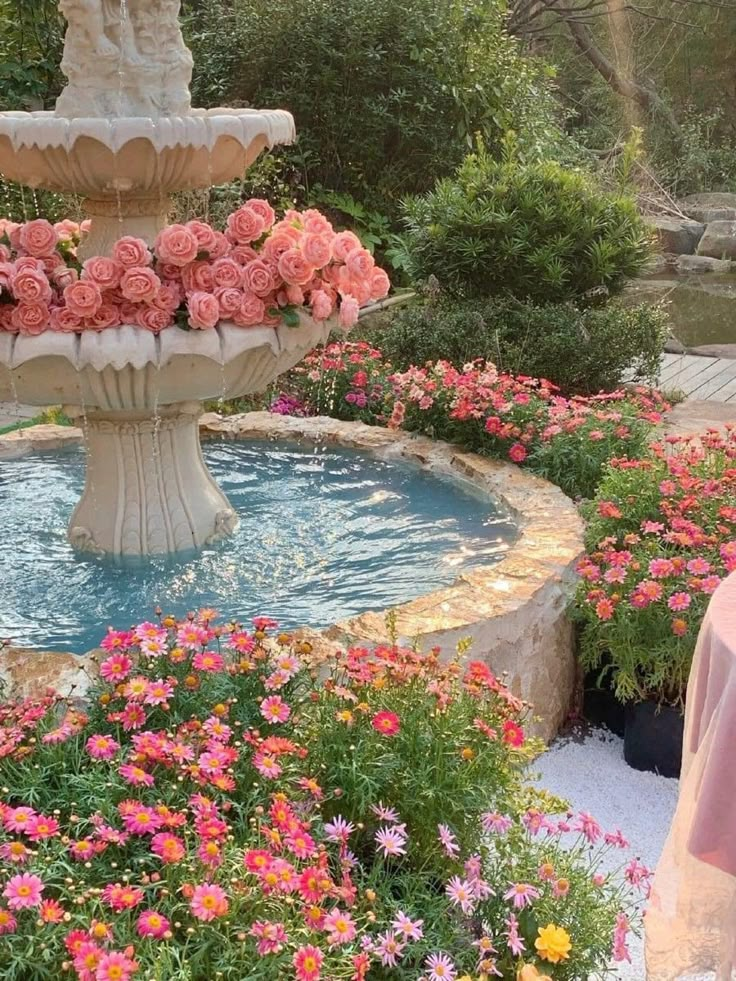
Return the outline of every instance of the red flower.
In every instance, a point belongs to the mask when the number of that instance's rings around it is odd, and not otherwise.
[[[515,747],[520,747],[524,744],[525,738],[523,728],[516,723],[510,720],[506,720],[503,725],[503,741],[508,744]]]
[[[400,731],[400,722],[397,715],[388,711],[381,711],[374,716],[371,723],[374,729],[384,735],[389,736],[394,736]]]

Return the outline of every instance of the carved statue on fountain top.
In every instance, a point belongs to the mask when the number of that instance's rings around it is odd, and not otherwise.
[[[192,71],[192,57],[184,42],[179,24],[180,0],[60,0],[60,10],[68,22],[62,68],[70,82],[57,100],[56,113],[69,117],[144,117],[153,119],[187,114],[191,107],[189,89]]]

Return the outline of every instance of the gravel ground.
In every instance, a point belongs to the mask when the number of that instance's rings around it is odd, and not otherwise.
[[[677,801],[678,781],[630,769],[623,759],[623,741],[604,730],[591,730],[579,736],[560,738],[533,766],[539,772],[541,786],[569,801],[573,808],[590,811],[606,829],[620,828],[631,845],[631,853],[649,867],[655,867],[665,840]],[[633,964],[620,965],[610,977],[624,981],[642,981],[645,977],[642,941],[632,936],[630,946]]]

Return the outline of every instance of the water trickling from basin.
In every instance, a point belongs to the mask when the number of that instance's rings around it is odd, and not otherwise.
[[[246,617],[260,613],[275,616],[286,628],[304,624],[320,627],[365,610],[387,608],[452,583],[463,569],[500,560],[516,537],[516,527],[504,511],[469,486],[401,462],[385,461],[358,451],[328,447],[315,457],[310,448],[283,442],[215,442],[204,445],[205,460],[242,520],[234,538],[193,555],[115,563],[76,555],[66,541],[66,525],[83,483],[83,453],[79,450],[34,455],[2,462],[0,469],[0,623],[0,636],[12,637],[18,645],[82,652],[97,644],[109,623],[122,629],[152,613],[156,605],[179,615],[202,606],[216,607],[225,617]]]

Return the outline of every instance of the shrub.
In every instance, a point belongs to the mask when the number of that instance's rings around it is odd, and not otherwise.
[[[724,576],[736,569],[736,431],[733,426],[724,438],[713,432],[694,440],[685,438],[655,445],[643,459],[613,460],[593,503],[587,506],[587,555],[580,564],[581,581],[576,606],[583,625],[581,656],[587,669],[610,663],[611,679],[620,700],[652,698],[679,705],[684,697],[696,639],[710,596]]]
[[[524,739],[522,706],[485,665],[390,646],[350,650],[317,663],[307,643],[271,633],[273,622],[257,617],[252,626],[214,626],[209,610],[178,623],[170,619],[107,635],[99,688],[84,711],[51,694],[0,706],[0,915],[2,976],[9,981],[54,981],[65,972],[85,981],[155,977],[178,981],[210,981],[214,978],[309,981],[421,976],[444,962],[446,977],[490,972],[511,979],[526,964],[563,981],[609,976],[609,961],[627,959],[626,938],[637,909],[635,884],[646,891],[649,872],[633,859],[621,875],[596,871],[602,851],[627,847],[620,830],[605,834],[589,813],[574,814],[524,784],[523,768],[533,748]]]
[[[366,335],[398,369],[444,358],[457,365],[480,358],[494,361],[504,372],[546,378],[568,394],[585,394],[614,389],[625,379],[651,382],[656,376],[666,335],[666,315],[662,307],[649,304],[581,309],[571,303],[538,306],[508,298],[497,298],[489,300],[450,300],[429,301],[404,308],[378,330]]]
[[[391,0],[341,0],[235,0],[224,9],[220,0],[202,0],[191,12],[187,29],[195,60],[194,96],[197,103],[239,102],[260,107],[284,107],[294,113],[300,142],[288,155],[302,171],[307,191],[315,185],[352,195],[356,200],[385,213],[394,212],[403,194],[426,190],[436,177],[449,173],[467,149],[468,135],[480,131],[492,148],[509,127],[518,131],[525,151],[534,154],[559,136],[556,107],[544,65],[522,56],[519,44],[504,32],[504,4],[480,0],[410,0],[400,5]]]
[[[638,273],[649,255],[650,235],[630,198],[601,191],[584,173],[568,170],[553,162],[525,163],[509,158],[497,162],[482,148],[466,158],[453,177],[441,180],[431,192],[406,202],[407,248],[413,273],[419,281],[434,277],[443,289],[462,296],[510,295],[519,299],[542,303],[577,300],[592,304],[620,291],[626,281]]]
[[[478,361],[459,370],[444,360],[398,373],[371,344],[361,343],[334,343],[312,353],[285,380],[290,396],[298,400],[299,413],[324,414],[418,432],[461,445],[471,451],[517,462],[555,483],[572,497],[592,497],[609,458],[642,455],[666,404],[658,394],[641,389],[628,392],[619,391],[596,397],[566,399],[556,394],[554,386],[545,381],[499,373],[493,363]],[[280,399],[279,412],[286,403]]]

